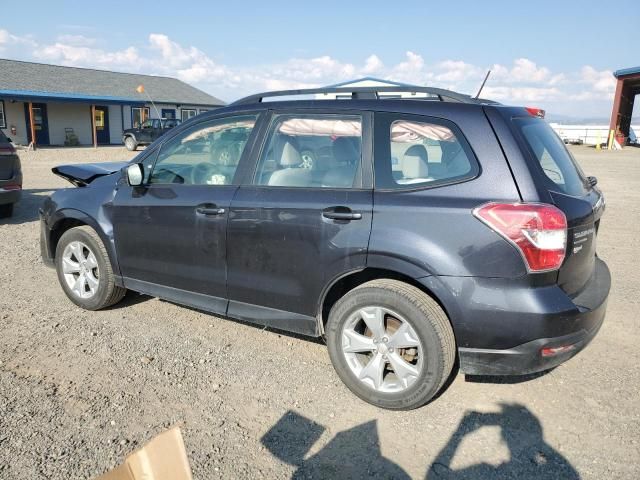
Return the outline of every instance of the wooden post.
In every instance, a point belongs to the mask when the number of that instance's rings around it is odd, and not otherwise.
[[[31,145],[33,150],[37,149],[36,148],[36,134],[34,116],[33,110],[33,106],[32,102],[29,102],[28,107],[29,105],[29,117],[31,136]]]
[[[97,135],[96,122],[95,115],[96,111],[95,109],[95,105],[91,105],[91,112],[92,124],[93,140],[93,144],[94,148],[97,148]]]

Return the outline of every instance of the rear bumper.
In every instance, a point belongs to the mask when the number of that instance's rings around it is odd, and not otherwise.
[[[597,324],[590,330],[581,330],[572,334],[560,337],[547,338],[534,340],[510,349],[500,350],[464,348],[459,348],[460,368],[461,372],[470,375],[523,375],[548,370],[565,362],[585,348],[595,336],[603,323],[606,306],[606,302],[598,310],[589,313],[598,316]],[[542,350],[560,348],[567,349],[557,354],[543,357]]]
[[[16,189],[6,190],[0,186],[0,205],[11,204],[17,203],[21,197],[21,189]]]
[[[593,276],[579,294],[571,298],[556,286],[534,288],[530,285],[522,285],[517,282],[503,283],[497,279],[484,280],[477,283],[468,300],[463,293],[456,298],[461,306],[457,316],[451,315],[457,340],[461,373],[476,375],[522,375],[550,369],[564,362],[578,353],[595,337],[604,320],[611,281],[609,269],[603,261],[596,257]]]

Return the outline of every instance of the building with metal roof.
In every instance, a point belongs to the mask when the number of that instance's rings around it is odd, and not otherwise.
[[[417,86],[403,83],[371,77],[364,77],[332,85],[327,86],[328,89],[335,88],[368,87],[407,87],[407,91],[383,92],[380,93],[380,97],[389,98],[422,98],[430,96],[426,93],[413,91],[412,88]],[[320,93],[315,95],[315,99],[338,99],[351,97],[347,94],[333,93]]]
[[[609,148],[613,148],[614,142],[621,146],[625,144],[630,135],[630,129],[635,98],[640,92],[640,66],[629,68],[621,69],[614,72],[617,81],[613,107],[610,123],[610,131]]]
[[[95,144],[121,144],[123,130],[141,123],[148,118],[174,118],[185,120],[204,111],[226,105],[223,101],[177,79],[169,77],[135,74],[0,59],[0,129],[17,144],[30,144],[35,135],[36,145]]]

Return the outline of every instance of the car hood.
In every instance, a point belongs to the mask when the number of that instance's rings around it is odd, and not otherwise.
[[[124,161],[120,162],[107,162],[99,163],[77,164],[63,165],[52,168],[53,173],[67,180],[77,187],[82,187],[86,186],[96,179],[100,177],[112,174],[124,168],[129,162]]]

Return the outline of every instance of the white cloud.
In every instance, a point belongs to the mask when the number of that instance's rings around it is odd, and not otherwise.
[[[53,43],[37,42],[32,35],[18,36],[0,28],[0,52],[9,53],[14,58],[33,59],[71,66],[89,67],[129,72],[174,76],[221,97],[229,99],[264,90],[305,88],[321,86],[369,75],[402,82],[446,88],[474,94],[481,83],[488,68],[458,59],[451,59],[428,62],[421,54],[414,51],[406,51],[404,57],[395,62],[385,63],[377,54],[372,54],[359,63],[345,62],[328,54],[310,58],[295,57],[283,62],[257,65],[230,66],[215,60],[205,52],[193,46],[184,46],[163,33],[151,33],[146,42],[117,49],[108,49],[101,40],[78,34],[59,35]],[[615,81],[610,70],[599,70],[587,64],[578,71],[556,72],[527,58],[517,58],[509,65],[495,64],[489,68],[493,71],[481,96],[508,103],[535,102],[551,111],[553,105],[562,105],[565,114],[568,107],[578,110],[597,104],[602,105],[609,101],[615,88]]]
[[[377,55],[373,54],[366,59],[364,67],[362,71],[368,75],[375,74],[383,70],[384,65],[380,58]]]
[[[616,80],[611,71],[607,70],[599,71],[588,65],[581,68],[581,82],[590,85],[594,91],[602,93],[611,96],[615,93]]]

